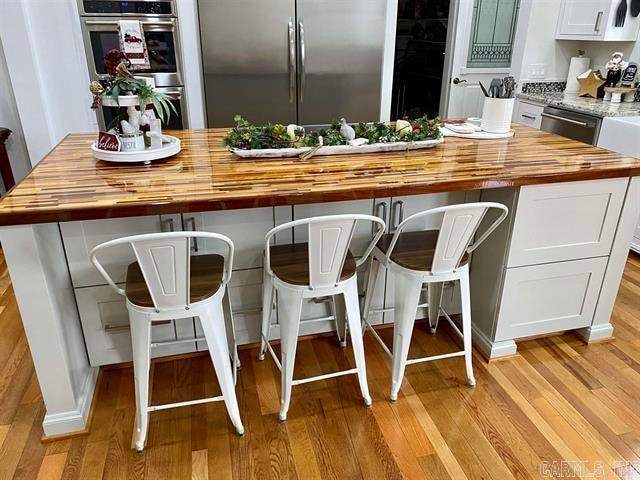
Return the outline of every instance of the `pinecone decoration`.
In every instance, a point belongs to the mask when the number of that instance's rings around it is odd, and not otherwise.
[[[105,68],[108,74],[114,76],[116,75],[116,70],[118,66],[121,61],[121,55],[120,51],[116,49],[111,49],[113,50],[108,51],[104,58]]]
[[[121,78],[133,77],[133,75],[128,71],[126,60],[125,62],[124,60],[120,62],[116,68],[116,77]]]
[[[89,86],[89,89],[91,93],[95,96],[101,95],[104,91],[105,91],[103,86],[97,81],[92,81]]]

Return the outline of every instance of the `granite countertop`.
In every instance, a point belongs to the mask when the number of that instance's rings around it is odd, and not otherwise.
[[[572,110],[601,117],[611,117],[640,116],[640,102],[618,103],[585,97],[578,97],[577,94],[566,94],[562,92],[534,92],[517,94],[517,97],[521,99]]]

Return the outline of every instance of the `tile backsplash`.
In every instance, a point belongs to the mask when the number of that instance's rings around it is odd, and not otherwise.
[[[522,84],[522,93],[526,94],[537,93],[562,92],[566,86],[566,82],[526,82]]]

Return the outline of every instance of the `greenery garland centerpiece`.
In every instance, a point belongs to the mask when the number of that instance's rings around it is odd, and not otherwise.
[[[176,110],[169,96],[154,89],[152,85],[141,78],[135,78],[128,69],[127,61],[122,55],[120,51],[113,49],[105,57],[105,66],[109,76],[99,81],[91,81],[89,88],[93,96],[93,102],[91,108],[95,110],[102,104],[103,97],[109,97],[118,105],[120,97],[128,95],[137,96],[141,111],[144,112],[146,106],[150,105],[154,106],[161,121],[167,124],[172,112],[177,115]],[[111,123],[118,124],[119,120],[128,118],[122,110],[119,116]],[[115,125],[111,125],[106,128],[110,129]]]
[[[340,131],[346,124],[335,120],[327,127],[314,130],[307,133],[304,128],[297,125],[268,124],[260,126],[253,125],[241,116],[237,114],[234,118],[236,126],[228,130],[223,143],[229,148],[245,150],[258,149],[272,149],[314,147],[319,146],[322,140],[322,146],[353,145],[356,140],[358,145],[403,142],[415,142],[427,140],[436,140],[442,137],[441,129],[442,123],[439,118],[429,119],[425,116],[414,120],[399,120],[395,122],[378,122],[366,123],[362,122],[348,127],[355,132],[355,140]]]

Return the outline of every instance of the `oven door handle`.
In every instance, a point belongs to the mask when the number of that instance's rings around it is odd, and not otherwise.
[[[140,23],[144,26],[175,26],[175,22],[171,21],[150,21],[140,20]],[[114,26],[118,25],[119,21],[84,20],[85,25],[104,25],[109,26],[114,25]]]
[[[165,94],[170,97],[178,100],[182,99],[183,94],[184,93],[179,90],[166,90],[158,89],[157,92]]]
[[[565,122],[577,125],[584,127],[589,127],[588,123],[575,120],[543,112],[543,113],[540,114],[544,117],[545,117]]]

